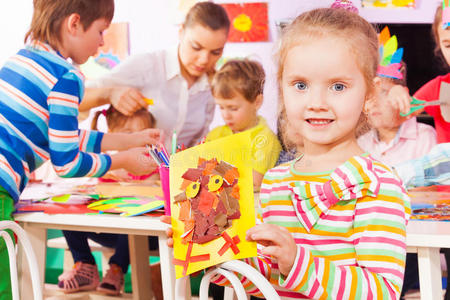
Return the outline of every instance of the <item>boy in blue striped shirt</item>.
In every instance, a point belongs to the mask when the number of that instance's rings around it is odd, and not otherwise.
[[[131,134],[104,134],[93,131],[89,132],[78,129],[78,108],[84,93],[84,78],[77,68],[69,62],[69,58],[74,64],[82,64],[104,44],[103,32],[109,25],[114,15],[114,0],[33,0],[34,12],[30,28],[25,37],[26,47],[10,58],[0,70],[0,220],[11,220],[15,204],[28,181],[29,174],[46,161],[50,159],[57,174],[63,177],[101,176],[111,169],[123,168],[136,175],[149,174],[156,166],[146,155],[145,144],[154,144],[159,137],[159,130],[151,129]],[[8,260],[4,242],[0,246],[0,299],[11,299]],[[108,150],[119,150],[116,155],[101,154]]]

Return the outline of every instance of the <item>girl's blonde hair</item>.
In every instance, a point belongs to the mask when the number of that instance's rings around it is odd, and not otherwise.
[[[374,86],[373,80],[376,75],[379,60],[378,43],[377,33],[373,26],[357,14],[344,9],[322,8],[318,8],[304,13],[298,16],[293,22],[283,29],[279,50],[276,56],[278,64],[277,82],[278,80],[280,98],[279,105],[279,118],[282,125],[286,123],[286,113],[283,98],[283,92],[281,85],[285,61],[288,53],[290,49],[301,44],[309,40],[319,39],[327,37],[340,38],[348,44],[348,54],[354,57],[364,77],[367,91],[366,97],[373,94]],[[361,114],[360,126],[365,123],[365,115]],[[286,135],[282,133],[283,138],[288,145],[289,143]],[[356,132],[360,132],[359,127]]]
[[[184,28],[192,27],[199,24],[210,29],[215,30],[226,29],[228,34],[230,23],[228,16],[224,8],[217,4],[210,2],[198,2],[190,9],[185,18],[183,25]]]
[[[435,43],[434,51],[434,55],[443,62],[447,65],[447,63],[445,59],[441,50],[440,43],[439,34],[438,29],[442,22],[442,16],[443,12],[442,3],[441,1],[440,4],[437,8],[435,13],[434,20],[432,26],[432,36]]]
[[[61,26],[64,19],[74,13],[80,15],[80,20],[84,30],[88,29],[94,21],[102,18],[111,23],[114,13],[114,0],[33,0],[34,9],[30,28],[25,36],[25,43],[30,38],[37,41],[48,43],[54,48],[61,42]]]
[[[126,123],[128,121],[133,118],[139,118],[142,122],[144,124],[144,128],[154,128],[156,125],[156,121],[154,117],[147,109],[143,108],[137,111],[131,116],[127,116],[123,114],[118,111],[111,105],[107,110],[97,111],[95,115],[91,124],[91,130],[98,130],[98,119],[102,114],[106,119],[108,130],[111,132],[120,132]]]
[[[245,98],[249,102],[253,103],[256,99],[258,95],[263,94],[263,91],[265,79],[265,73],[261,64],[255,61],[244,59],[242,60],[230,60],[225,63],[212,79],[211,88],[213,96],[218,98],[229,99],[235,97],[237,93]]]

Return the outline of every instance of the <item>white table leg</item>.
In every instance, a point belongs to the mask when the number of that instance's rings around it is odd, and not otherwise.
[[[149,258],[148,237],[139,235],[129,235],[130,262],[131,268],[132,285],[133,295],[133,299],[137,300],[142,299],[152,299],[153,295],[151,284],[151,277],[149,263]]]
[[[418,257],[419,276],[420,286],[420,295],[422,300],[426,300],[428,299],[433,300],[438,299],[442,299],[442,275],[440,263],[440,257],[439,248],[435,248],[417,247]]]
[[[45,273],[46,251],[46,246],[47,232],[45,228],[41,228],[29,225],[30,224],[21,224],[26,232],[28,236],[36,256],[40,279],[41,283],[41,288],[43,292],[44,289]],[[27,260],[25,254],[19,246],[18,273],[20,284],[20,295],[21,299],[33,299],[33,292],[31,288],[31,277],[28,268]]]
[[[160,258],[161,272],[162,281],[163,295],[165,300],[175,300],[175,269],[173,263],[173,249],[167,246],[167,236],[165,235],[158,236]],[[190,299],[189,297],[185,299]]]

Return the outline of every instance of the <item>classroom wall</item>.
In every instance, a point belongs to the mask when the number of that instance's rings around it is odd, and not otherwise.
[[[174,13],[177,4],[177,0],[116,0],[115,22],[129,22],[130,36],[130,50],[131,54],[154,50],[176,44],[178,39],[178,27],[177,22],[183,18]],[[259,43],[228,43],[223,54],[228,57],[241,56],[250,56],[260,61],[264,66],[267,76],[265,92],[265,100],[260,113],[267,119],[270,126],[275,130],[276,118],[277,96],[275,78],[276,69],[273,63],[274,48],[277,38],[277,32],[276,21],[292,18],[302,12],[313,8],[330,6],[333,0],[268,0],[269,12],[269,42]],[[32,8],[32,0],[17,0],[11,1],[1,0],[0,5],[0,35],[3,41],[0,51],[0,65],[23,45],[23,38],[31,20]],[[355,5],[359,7],[361,15],[371,22],[376,23],[428,23],[432,21],[438,0],[417,0],[417,9],[375,9],[361,8],[359,0],[354,0]],[[217,0],[216,3],[251,2],[259,2],[254,0],[244,1],[237,1]],[[212,126],[216,126],[222,123],[217,111]]]

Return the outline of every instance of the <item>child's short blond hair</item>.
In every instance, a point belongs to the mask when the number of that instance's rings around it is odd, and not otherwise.
[[[215,75],[212,80],[212,92],[213,96],[218,98],[229,99],[234,97],[238,94],[244,97],[248,101],[252,103],[256,100],[257,96],[263,94],[263,90],[265,81],[265,73],[261,63],[247,59],[241,60],[228,60]]]
[[[80,15],[80,20],[84,30],[88,29],[94,21],[102,18],[110,22],[114,14],[114,0],[33,0],[34,11],[30,27],[25,36],[25,43],[30,38],[34,40],[47,43],[55,47],[61,42],[61,26],[64,19],[74,13]]]

